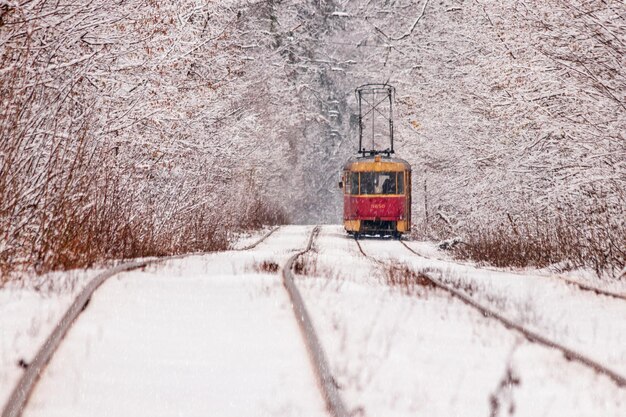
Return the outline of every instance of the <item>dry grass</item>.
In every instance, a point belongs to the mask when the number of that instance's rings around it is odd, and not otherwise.
[[[385,267],[384,274],[385,282],[388,286],[401,289],[407,295],[423,296],[426,291],[434,289],[437,287],[423,274],[415,271],[406,265],[394,265],[390,264]]]
[[[293,269],[295,274],[301,277],[318,278],[322,278],[326,285],[332,282],[340,283],[345,281],[346,277],[342,275],[340,271],[335,269],[328,265],[320,264],[317,254],[313,248],[311,251],[297,258],[293,265]]]
[[[48,168],[64,179],[58,186],[45,181],[42,187],[44,191],[29,198],[22,197],[32,185],[29,181],[11,183],[0,180],[0,272],[3,280],[8,280],[14,271],[33,270],[38,273],[88,267],[107,260],[169,255],[194,252],[206,252],[228,249],[227,231],[244,225],[247,230],[258,224],[270,224],[278,218],[265,202],[253,201],[254,209],[244,216],[236,212],[229,216],[217,213],[208,204],[193,204],[192,209],[181,210],[190,203],[183,201],[173,201],[170,207],[159,208],[132,203],[141,198],[141,194],[120,177],[115,177],[90,161],[79,157],[72,163]],[[4,166],[9,176],[15,172]],[[240,204],[244,208],[249,202],[243,200]],[[173,213],[165,217],[161,211]]]
[[[57,212],[48,218],[36,216],[32,224],[27,224],[31,229],[31,233],[20,233],[9,228],[0,231],[8,241],[0,253],[0,271],[7,280],[13,271],[32,269],[38,273],[87,267],[112,259],[123,259],[152,256],[160,256],[196,252],[208,252],[228,249],[227,229],[236,227],[231,219],[221,219],[205,207],[200,206],[194,210],[165,219],[153,210],[135,209],[123,199],[124,193],[119,190],[100,190],[100,195],[84,194],[85,201],[78,204],[71,198],[59,198]],[[72,194],[81,194],[76,190]]]
[[[430,223],[417,221],[410,236],[417,240],[441,240],[461,236],[463,241],[452,249],[457,257],[502,267],[544,267],[553,266],[565,270],[579,268],[590,268],[600,275],[619,277],[626,265],[626,191],[616,182],[598,184],[589,184],[575,188],[571,195],[553,196],[549,205],[545,202],[529,201],[524,204],[509,208],[514,214],[495,207],[492,212],[476,210],[471,220],[461,214],[446,216],[431,216]]]
[[[307,276],[311,277],[314,276],[319,276],[329,278],[333,278],[336,274],[336,272],[330,268],[326,267],[320,267],[317,255],[313,248],[311,251],[298,257],[293,264],[293,270],[296,275]]]
[[[243,215],[240,223],[248,230],[258,229],[265,225],[277,225],[286,224],[289,222],[289,218],[283,208],[269,202],[264,198],[256,196],[252,200],[248,202],[248,206]],[[253,196],[258,190],[250,190]]]
[[[260,273],[268,273],[273,274],[279,271],[279,266],[276,262],[272,261],[265,260],[265,261],[258,263],[257,263],[253,266],[253,270]]]
[[[293,265],[293,269],[296,275],[312,275],[317,271],[316,263],[308,262],[304,259],[304,256],[299,256],[296,260]]]
[[[571,222],[562,220],[549,222],[536,221],[531,225],[501,225],[493,227],[477,228],[465,235],[464,244],[456,246],[454,252],[458,257],[466,258],[500,267],[545,267],[557,264],[562,269],[585,267],[591,268],[599,275],[605,272],[615,276],[626,266],[626,229],[623,224],[606,219],[605,222]]]

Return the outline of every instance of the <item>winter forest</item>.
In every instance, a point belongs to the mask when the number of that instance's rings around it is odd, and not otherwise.
[[[616,0],[301,0],[185,0],[170,2],[147,0],[0,0],[0,270],[3,277],[25,268],[39,272],[89,266],[104,260],[225,249],[232,233],[270,223],[341,223],[342,194],[337,185],[343,163],[357,152],[358,122],[354,88],[365,83],[389,83],[395,87],[395,152],[413,166],[413,237],[435,241],[457,238],[456,255],[502,266],[558,266],[563,269],[584,267],[612,277],[624,276],[626,251],[626,4]]]

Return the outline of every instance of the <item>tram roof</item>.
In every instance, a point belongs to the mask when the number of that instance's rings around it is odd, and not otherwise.
[[[384,171],[388,170],[392,171],[407,170],[411,171],[411,166],[406,160],[399,158],[379,154],[377,155],[359,156],[350,158],[344,165],[344,170],[359,171]]]

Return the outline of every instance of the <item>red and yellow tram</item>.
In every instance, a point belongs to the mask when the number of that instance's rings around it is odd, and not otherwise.
[[[344,191],[344,207],[343,218],[344,226],[347,232],[354,235],[365,234],[391,235],[398,237],[403,233],[409,232],[411,227],[411,165],[402,159],[377,154],[368,156],[363,156],[351,159],[344,165],[341,185]]]

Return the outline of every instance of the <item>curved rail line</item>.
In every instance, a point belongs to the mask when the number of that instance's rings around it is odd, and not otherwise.
[[[559,343],[551,340],[505,317],[501,314],[494,310],[481,304],[461,291],[455,289],[427,273],[420,272],[420,275],[437,287],[447,292],[478,311],[484,316],[498,321],[508,329],[515,330],[524,336],[528,341],[558,350],[563,353],[566,359],[575,361],[591,369],[600,374],[607,376],[620,387],[626,387],[626,377],[625,377],[594,360]],[[370,260],[382,265],[387,265],[386,263],[375,258],[365,253],[359,241],[355,239],[361,253]]]
[[[537,275],[535,276],[558,280],[559,280],[576,287],[583,291],[592,292],[596,294],[626,301],[626,294],[622,294],[602,289],[575,281],[566,277],[555,275]],[[425,255],[418,252],[409,246],[404,241],[400,240],[401,243],[411,252],[420,257],[431,260],[442,261],[442,260]],[[520,275],[525,275],[524,273],[513,271],[503,271],[495,268],[485,267],[480,268],[496,272],[503,272]],[[454,261],[456,263],[462,265],[476,268],[476,266],[470,263]]]
[[[331,373],[325,353],[322,348],[303,300],[295,284],[292,270],[293,264],[297,258],[311,250],[312,244],[314,239],[318,234],[321,229],[317,225],[313,230],[306,248],[289,258],[282,270],[283,280],[283,284],[288,292],[297,321],[302,334],[325,401],[327,410],[333,417],[349,417],[350,415],[339,393],[337,385]]]
[[[94,292],[109,278],[119,273],[141,268],[164,261],[179,259],[187,256],[200,255],[205,253],[191,253],[183,255],[177,255],[155,259],[126,262],[99,274],[91,280],[79,294],[53,330],[37,353],[34,359],[28,366],[12,392],[2,412],[2,417],[20,417],[42,373],[71,327],[88,304]],[[280,227],[276,227],[254,243],[240,250],[248,250],[254,248],[266,239]]]
[[[249,245],[239,249],[234,249],[238,251],[242,251],[249,250],[255,248],[269,237],[276,231],[281,227],[279,225],[268,232],[258,240],[253,243]]]

